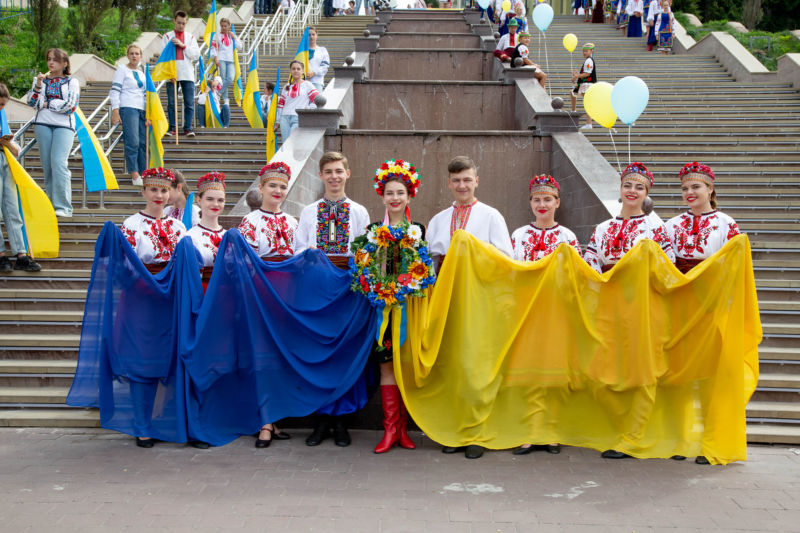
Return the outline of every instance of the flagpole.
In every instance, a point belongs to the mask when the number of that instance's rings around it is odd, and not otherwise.
[[[151,126],[147,126],[146,137],[146,166],[149,167],[150,165],[149,153],[150,147],[149,139],[151,130],[152,128],[152,124]]]
[[[175,142],[176,146],[179,145],[179,133],[178,135],[179,129],[179,110],[178,97],[177,84],[177,80],[175,80],[174,87],[175,114]]]

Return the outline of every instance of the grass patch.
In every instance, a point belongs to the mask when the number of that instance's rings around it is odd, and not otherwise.
[[[699,27],[690,25],[685,14],[676,12],[676,18],[686,30],[687,34],[698,41],[712,31],[722,31],[730,34],[735,38],[747,49],[770,71],[777,71],[777,59],[787,53],[800,53],[800,41],[789,32],[785,31],[775,33],[762,31],[753,31],[746,33],[731,31],[727,26],[727,20],[710,21]]]

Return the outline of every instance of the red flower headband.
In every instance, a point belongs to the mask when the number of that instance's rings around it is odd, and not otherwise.
[[[175,184],[176,179],[171,169],[160,167],[147,169],[142,173],[143,186],[159,186],[170,187]]]
[[[654,184],[654,179],[653,175],[642,162],[631,162],[621,174],[621,181],[625,181],[625,179],[634,180],[644,184],[649,190]]]
[[[695,180],[704,182],[708,184],[713,185],[715,181],[715,176],[713,171],[709,166],[696,162],[688,163],[679,171],[679,177],[681,182]]]
[[[531,195],[538,194],[549,194],[558,197],[560,190],[560,186],[556,180],[550,175],[543,175],[535,176],[529,183],[529,192]]]
[[[386,183],[392,179],[400,179],[407,188],[410,198],[415,197],[419,186],[421,182],[421,178],[413,165],[407,161],[398,160],[386,160],[375,172],[374,182],[374,187],[378,195],[383,196]]]
[[[288,184],[291,177],[291,169],[286,163],[280,162],[274,162],[268,164],[261,168],[259,175],[262,183],[265,181],[272,179],[277,179],[283,181]]]
[[[225,191],[225,174],[217,171],[212,171],[201,177],[198,181],[198,192],[201,193],[211,189]]]

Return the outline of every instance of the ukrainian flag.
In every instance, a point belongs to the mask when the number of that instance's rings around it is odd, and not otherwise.
[[[94,192],[108,190],[115,190],[119,188],[115,175],[101,145],[81,109],[77,106],[74,113],[76,121],[76,135],[79,141],[84,175],[85,186],[89,192]]]
[[[177,78],[176,49],[175,44],[171,41],[168,42],[158,59],[153,69],[152,80],[157,81],[171,80]]]
[[[163,137],[168,129],[168,121],[166,117],[159,97],[149,71],[149,65],[146,68],[146,119],[150,121],[152,125],[148,128],[149,144],[149,149],[148,164],[150,168],[160,167],[164,167],[164,149],[161,141]]]
[[[278,148],[277,139],[274,129],[277,115],[277,104],[279,95],[280,81],[280,67],[278,67],[275,86],[270,97],[267,116],[267,124],[266,128],[267,132],[266,145],[267,164],[271,160]]]
[[[207,45],[207,49],[210,55],[211,45],[212,41],[217,31],[217,13],[216,0],[212,0],[211,6],[204,35],[204,40]]]
[[[241,68],[237,49],[234,40],[234,62],[235,74],[233,87],[234,91],[234,97],[236,104],[240,107],[242,106],[243,94],[241,71]]]
[[[309,71],[309,57],[310,53],[309,42],[309,29],[308,26],[305,30],[297,50],[294,60],[299,61],[304,65],[304,74],[307,75]]]
[[[199,58],[198,69],[201,76],[200,91],[206,95],[204,108],[205,110],[205,123],[206,127],[217,128],[223,127],[220,112],[216,102],[212,94],[213,90],[209,85],[207,81],[204,64],[203,63],[202,58]]]
[[[52,204],[47,196],[18,162],[9,149],[4,146],[3,150],[8,166],[10,176],[16,184],[18,196],[19,208],[23,221],[23,235],[27,244],[28,252],[32,257],[45,258],[57,257],[59,252],[59,234],[57,221]],[[10,130],[4,110],[0,109],[0,135],[10,135]]]
[[[252,128],[264,128],[260,97],[260,89],[255,52],[250,61],[242,108],[248,121]]]

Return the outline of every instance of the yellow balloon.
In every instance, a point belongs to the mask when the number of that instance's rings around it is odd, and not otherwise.
[[[542,3],[546,1],[547,0],[538,0],[538,3]]]
[[[578,40],[576,35],[572,33],[567,33],[563,38],[562,42],[564,47],[568,52],[572,53],[575,49],[578,43]]]
[[[612,85],[606,82],[599,82],[592,85],[585,93],[583,99],[584,108],[589,116],[595,121],[604,127],[609,128],[613,127],[617,119],[617,115],[614,111],[611,100],[611,94],[613,89]]]
[[[509,12],[511,9],[511,2],[508,0],[504,0],[501,5],[503,12]]]

